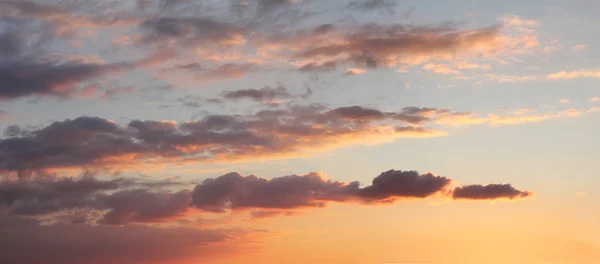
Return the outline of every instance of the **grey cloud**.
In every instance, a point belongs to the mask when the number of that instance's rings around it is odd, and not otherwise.
[[[160,17],[153,18],[143,21],[140,25],[144,33],[144,37],[142,41],[149,44],[162,44],[169,40],[177,41],[179,44],[188,46],[193,45],[207,44],[226,45],[230,45],[237,40],[239,36],[245,32],[243,28],[230,24],[218,22],[210,19],[205,18],[189,17],[185,18],[179,17]]]
[[[79,92],[79,85],[88,81],[108,75],[122,73],[140,67],[148,66],[164,60],[168,59],[171,55],[159,53],[137,61],[106,64],[99,64],[72,62],[51,61],[32,58],[23,58],[16,60],[0,61],[0,77],[3,81],[0,85],[0,99],[15,99],[28,96],[39,95],[46,96],[69,97]]]
[[[231,99],[235,100],[247,98],[258,102],[271,101],[277,99],[288,99],[293,97],[286,88],[282,86],[278,86],[274,88],[267,86],[260,89],[244,89],[232,91],[227,91],[222,94],[225,99]]]
[[[490,200],[506,198],[507,199],[514,199],[525,198],[533,195],[533,193],[529,191],[521,191],[515,188],[510,184],[490,184],[486,185],[470,185],[458,187],[452,191],[453,199],[485,200]]]
[[[116,226],[97,226],[85,224],[64,224],[44,225],[32,219],[11,217],[5,218],[0,217],[0,262],[15,264],[46,263],[76,264],[83,263],[95,264],[114,263],[130,263],[134,264],[161,263],[178,263],[186,260],[193,259],[205,261],[213,259],[227,257],[226,253],[232,251],[234,247],[226,243],[231,240],[244,241],[245,236],[260,232],[255,230],[231,229],[210,230],[204,229],[173,227],[153,227],[140,225]]]
[[[143,189],[136,189],[134,190],[123,190],[104,197],[99,198],[102,207],[108,208],[111,210],[102,217],[98,223],[103,224],[124,224],[132,222],[160,222],[180,217],[186,213],[190,199],[190,192],[186,190],[182,190],[174,193],[162,192],[153,192]]]
[[[291,175],[269,179],[261,178],[253,175],[243,176],[237,173],[231,173],[212,179],[207,179],[197,185],[193,191],[191,204],[195,207],[205,211],[222,213],[228,210],[238,210],[259,209],[251,212],[251,218],[271,217],[284,214],[288,210],[312,207],[323,207],[332,202],[372,204],[393,202],[397,200],[410,199],[423,199],[436,194],[445,195],[451,190],[454,199],[494,199],[503,198],[509,195],[513,198],[524,198],[532,192],[521,192],[511,187],[501,186],[499,191],[496,187],[488,187],[483,190],[473,190],[477,187],[470,186],[458,187],[451,189],[452,179],[446,177],[434,175],[430,173],[420,174],[416,171],[388,170],[373,179],[371,185],[361,188],[359,182],[342,182],[323,179],[318,173],[311,173],[304,175]]]
[[[98,117],[81,117],[53,123],[47,127],[37,128],[23,128],[11,125],[5,133],[9,138],[0,139],[0,169],[13,171],[34,170],[59,167],[74,167],[87,166],[100,167],[114,165],[128,166],[162,158],[178,161],[192,160],[201,161],[215,161],[296,153],[310,147],[321,147],[330,142],[339,142],[338,138],[361,137],[365,135],[394,136],[436,135],[437,131],[418,126],[432,122],[433,118],[429,112],[417,112],[405,109],[398,112],[388,112],[356,106],[333,108],[314,106],[291,106],[277,110],[265,110],[249,115],[209,115],[200,120],[186,122],[179,124],[169,122],[133,120],[125,126]],[[401,126],[395,132],[379,130],[381,124]],[[443,112],[447,110],[430,110],[434,112]],[[120,160],[122,156],[133,157]]]

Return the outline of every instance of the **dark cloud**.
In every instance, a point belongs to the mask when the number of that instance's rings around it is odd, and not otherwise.
[[[0,2],[0,7],[4,7],[7,13],[16,13],[21,16],[34,17],[38,18],[43,17],[43,18],[47,17],[63,15],[68,12],[67,10],[54,6],[49,5],[45,5],[38,3],[30,1],[12,0],[5,0]]]
[[[451,189],[452,180],[446,177],[434,175],[430,173],[422,174],[412,171],[388,170],[373,179],[371,185],[361,188],[358,182],[343,182],[327,180],[317,173],[311,173],[304,175],[291,175],[269,179],[261,178],[253,175],[243,176],[237,173],[231,173],[212,179],[208,179],[197,185],[192,193],[192,205],[201,210],[212,212],[224,212],[228,210],[265,209],[251,212],[251,218],[271,217],[291,212],[286,210],[310,207],[324,207],[330,202],[362,203],[366,204],[387,203],[405,199],[423,199],[437,194],[446,195]],[[497,190],[493,184],[485,190],[472,190],[478,188],[471,186],[458,187],[452,191],[454,199],[476,199],[523,198],[531,194],[531,192],[522,192],[509,187],[502,187],[510,190]]]
[[[319,175],[314,173],[301,176],[293,175],[270,179],[259,178],[253,175],[245,177],[237,173],[230,173],[214,179],[208,179],[196,186],[192,194],[192,204],[202,210],[214,212],[223,212],[227,209],[233,210],[255,208],[290,209],[304,207],[324,207],[327,201],[337,200],[342,201],[347,198],[342,194],[344,190],[352,188],[341,182],[323,180]]]
[[[15,60],[0,61],[0,77],[3,81],[0,84],[0,99],[15,99],[23,97],[35,95],[48,96],[69,97],[82,92],[80,85],[86,82],[112,74],[119,74],[140,67],[149,66],[161,62],[170,58],[170,54],[162,53],[158,53],[137,61],[106,64],[100,64],[73,62],[53,61],[37,59],[28,57]]]
[[[297,213],[296,209],[325,207],[330,202],[369,204],[390,203],[398,200],[415,199],[424,199],[437,194],[443,196],[449,195],[454,199],[490,200],[506,198],[517,199],[529,197],[532,192],[515,190],[511,185],[491,184],[486,186],[473,185],[451,188],[453,181],[449,178],[428,173],[423,174],[413,171],[389,170],[374,178],[371,185],[361,188],[359,182],[343,182],[324,179],[320,174],[314,172],[303,175],[290,175],[268,179],[252,175],[244,176],[234,172],[214,178],[205,179],[191,190],[184,189],[190,185],[181,182],[173,181],[148,182],[137,179],[123,179],[101,180],[88,173],[78,178],[59,178],[55,176],[44,174],[21,175],[16,179],[7,178],[0,183],[0,205],[5,215],[39,217],[58,216],[66,212],[71,222],[94,224],[123,225],[131,223],[165,223],[190,216],[194,209],[216,213],[250,210],[250,219],[256,219],[284,215],[289,216]]]
[[[180,17],[159,17],[157,18],[151,18],[142,22],[140,25],[144,33],[142,43],[153,44],[164,44],[170,41],[176,41],[178,44],[186,46],[207,45],[221,45],[226,46],[239,44],[246,30],[233,24],[222,23],[206,18],[190,17],[186,18]]]
[[[506,199],[516,199],[525,198],[533,195],[533,193],[529,191],[521,191],[515,188],[510,184],[490,184],[486,185],[470,185],[458,187],[452,191],[452,195],[454,199],[484,200],[492,200],[505,198]]]
[[[21,53],[23,44],[22,36],[17,32],[11,31],[7,31],[9,32],[4,32],[0,33],[0,56],[10,56]]]
[[[398,198],[425,198],[445,189],[453,182],[448,178],[434,175],[430,173],[420,175],[415,171],[411,171],[389,170],[381,174],[372,180],[372,185],[359,190],[357,195],[368,202],[375,201],[375,202]]]
[[[333,141],[336,145],[355,144],[369,139],[441,135],[439,131],[417,126],[433,121],[433,118],[403,110],[399,112],[387,112],[355,106],[330,109],[318,106],[291,106],[285,109],[260,111],[252,115],[209,115],[200,120],[181,123],[154,121],[133,120],[124,127],[111,121],[95,117],[83,117],[56,122],[46,127],[29,129],[13,126],[5,134],[10,137],[0,140],[0,170],[16,171],[85,166],[100,167],[116,165],[123,166],[134,166],[144,162],[179,161],[218,161],[277,156],[298,153],[308,149],[328,147]],[[403,129],[393,129],[401,124]]]
[[[162,222],[183,216],[187,211],[190,200],[190,192],[186,190],[179,191],[174,193],[164,192],[153,192],[143,189],[137,189],[133,190],[128,190],[120,191],[98,199],[102,207],[111,209],[97,222],[101,224],[124,224],[134,222]]]
[[[361,1],[351,2],[348,6],[349,8],[361,10],[365,10],[386,9],[392,9],[398,4],[398,0],[365,0]]]
[[[274,88],[267,86],[260,89],[244,89],[232,91],[227,91],[222,94],[225,99],[231,99],[235,100],[242,99],[250,99],[259,102],[268,101],[272,101],[278,99],[289,99],[294,97],[286,88],[282,86],[278,86]]]
[[[0,204],[5,204],[9,206],[11,214],[20,215],[38,215],[51,213],[75,208],[98,207],[99,205],[94,196],[107,191],[116,190],[129,184],[129,182],[122,179],[109,180],[105,181],[96,179],[92,176],[88,175],[78,179],[71,178],[57,179],[23,179],[15,181],[5,181],[0,183]]]
[[[118,226],[96,226],[85,224],[64,224],[44,225],[34,220],[23,218],[10,217],[0,219],[0,262],[15,264],[46,263],[76,264],[85,263],[93,264],[116,263],[131,263],[136,264],[157,263],[184,263],[192,259],[199,261],[207,261],[215,258],[222,259],[236,250],[233,240],[241,242],[246,241],[246,237],[252,234],[263,233],[258,231],[238,229],[226,229],[212,230],[177,227],[153,227],[140,225]]]
[[[8,206],[6,212],[12,215],[40,216],[75,210],[88,210],[87,214],[81,214],[77,221],[89,221],[93,223],[117,225],[132,223],[140,223],[163,222],[185,216],[191,198],[189,190],[181,189],[190,184],[173,181],[144,181],[137,179],[128,179],[120,178],[109,180],[98,179],[90,174],[86,174],[80,177],[59,178],[55,176],[47,175],[43,178],[35,173],[33,178],[29,177],[14,179],[7,178],[0,182],[0,205]],[[94,211],[95,217],[89,213]],[[168,191],[174,188],[178,191]]]

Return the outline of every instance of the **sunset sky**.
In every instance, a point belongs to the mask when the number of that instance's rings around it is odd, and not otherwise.
[[[600,0],[540,0],[520,1],[466,0],[444,1],[394,0],[44,0],[34,1],[0,0],[0,263],[15,264],[164,264],[233,264],[310,263],[345,264],[416,263],[463,264],[585,264],[600,263],[600,123]]]

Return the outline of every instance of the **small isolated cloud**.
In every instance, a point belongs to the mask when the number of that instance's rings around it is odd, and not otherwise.
[[[278,86],[274,88],[267,86],[260,89],[244,89],[232,91],[227,91],[223,93],[223,98],[228,99],[234,100],[245,99],[250,99],[258,102],[271,101],[282,99],[290,99],[294,97],[286,88],[282,86]]]
[[[574,194],[573,197],[574,198],[580,198],[588,195],[587,194],[586,192],[578,192]]]
[[[440,64],[429,63],[425,65],[424,64],[423,69],[437,73],[444,74],[450,74],[459,75],[462,73],[461,72],[457,70],[452,68],[448,65]]]
[[[600,107],[593,107],[591,108],[586,111],[587,113],[591,113],[600,112]]]
[[[589,46],[586,44],[578,44],[580,45],[575,45],[571,47],[574,52],[581,52],[587,48]]]
[[[529,191],[521,191],[516,189],[509,184],[490,184],[486,185],[470,185],[458,187],[452,191],[452,195],[454,199],[484,200],[505,199],[511,199],[509,200],[524,198],[529,197],[533,195],[533,193]]]
[[[590,102],[596,102],[600,101],[600,97],[593,97],[586,99]]]
[[[258,210],[250,212],[250,220],[255,220],[269,218],[281,216],[292,216],[300,214],[298,213],[300,212],[292,211],[272,210]]]
[[[564,79],[586,78],[600,78],[600,71],[580,70],[576,70],[574,71],[569,71],[571,72],[564,71],[553,73],[547,75],[547,79],[553,80]]]
[[[541,24],[539,21],[527,19],[523,19],[515,15],[508,15],[510,16],[506,16],[502,17],[502,19],[503,23],[507,25],[522,26],[540,26]]]
[[[348,68],[345,73],[345,75],[358,75],[362,74],[366,72],[367,71],[359,68]]]
[[[526,76],[508,75],[488,74],[484,74],[484,77],[491,81],[496,81],[501,83],[508,82],[519,82],[532,81],[537,79],[537,77],[533,76]]]
[[[569,104],[570,101],[567,99],[562,99],[558,101],[559,103],[564,104]]]
[[[546,46],[543,48],[544,52],[549,53],[558,51],[562,49],[562,46],[558,45],[549,45],[551,46]]]

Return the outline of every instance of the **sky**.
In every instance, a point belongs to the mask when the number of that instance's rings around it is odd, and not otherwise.
[[[293,263],[363,264],[400,263],[478,264],[482,263],[575,264],[600,263],[600,183],[598,159],[600,124],[600,53],[600,2],[591,0],[474,1],[362,0],[187,0],[36,1],[0,0],[0,258],[0,262],[17,264],[192,263]]]

